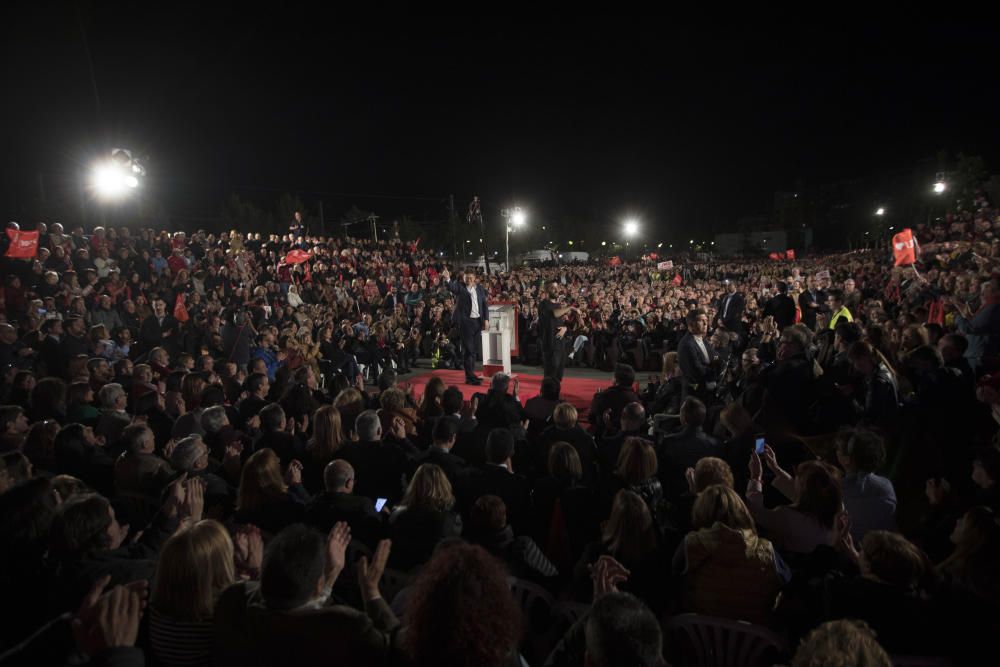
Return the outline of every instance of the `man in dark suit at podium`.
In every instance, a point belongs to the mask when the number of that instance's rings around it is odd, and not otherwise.
[[[483,382],[475,374],[477,339],[481,331],[487,330],[489,325],[489,314],[485,289],[477,283],[475,274],[471,273],[460,274],[456,280],[450,280],[450,274],[444,276],[449,279],[448,287],[455,296],[456,302],[452,318],[457,325],[462,339],[465,380],[467,384],[479,385]]]

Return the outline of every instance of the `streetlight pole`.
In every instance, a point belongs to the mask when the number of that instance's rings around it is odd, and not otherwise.
[[[512,225],[517,228],[525,223],[526,216],[520,206],[516,206],[512,208],[503,209],[501,213],[505,220],[505,259],[506,271],[509,273],[511,269],[509,251],[509,242]]]

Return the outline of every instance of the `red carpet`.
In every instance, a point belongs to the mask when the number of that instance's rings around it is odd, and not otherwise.
[[[564,377],[561,389],[561,398],[577,408],[580,422],[587,422],[587,417],[594,394],[598,391],[611,385],[612,379],[610,375],[605,379]],[[419,400],[426,385],[433,376],[441,377],[448,386],[454,385],[461,389],[464,397],[468,401],[476,392],[485,393],[489,388],[489,378],[483,378],[483,384],[479,386],[464,384],[464,372],[460,370],[435,370],[412,378],[403,378],[402,383],[410,382],[414,389],[414,396]],[[515,374],[520,383],[519,394],[522,404],[527,400],[539,394],[542,375]]]

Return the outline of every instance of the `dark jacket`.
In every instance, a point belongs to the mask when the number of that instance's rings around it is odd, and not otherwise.
[[[391,567],[406,571],[421,565],[429,560],[436,545],[443,539],[461,536],[463,525],[461,517],[457,512],[416,509],[401,507],[389,517],[389,534],[392,540],[392,550],[390,556]]]
[[[507,508],[508,519],[517,534],[522,534],[528,531],[531,518],[531,501],[530,488],[526,479],[520,475],[509,472],[505,467],[485,463],[483,467],[471,470],[464,478],[460,495],[462,502],[463,512],[467,513],[477,499],[485,495],[495,495],[503,500]]]
[[[455,280],[448,283],[448,287],[455,296],[455,306],[452,316],[453,322],[458,323],[469,319],[472,311],[472,300],[466,285]],[[486,291],[481,284],[476,284],[476,296],[479,301],[479,308],[480,318],[485,319],[489,317]]]
[[[686,394],[704,395],[708,390],[708,385],[717,381],[717,373],[713,371],[712,365],[718,358],[718,353],[712,346],[706,336],[703,340],[708,357],[706,358],[692,335],[688,332],[681,340],[678,345],[678,363],[681,370]]]
[[[413,465],[414,469],[426,463],[437,465],[441,468],[452,485],[453,489],[458,487],[461,477],[468,471],[468,465],[462,458],[433,445],[415,458]]]
[[[606,410],[611,409],[610,424],[615,425],[619,423],[622,410],[629,404],[641,400],[631,386],[625,387],[614,385],[606,389],[597,392],[592,399],[588,420],[594,430],[595,437],[600,437],[604,432],[603,415]]]
[[[719,442],[700,427],[685,427],[681,432],[671,435],[665,436],[657,446],[658,476],[662,482],[666,496],[672,499],[683,494],[688,489],[684,474],[687,468],[694,467],[700,459],[709,456],[720,456],[722,452]]]
[[[385,536],[385,524],[382,514],[375,511],[374,503],[369,498],[348,493],[323,491],[313,498],[306,506],[304,519],[306,523],[315,527],[325,534],[329,532],[337,522],[346,521],[350,527],[353,538],[372,548]]]
[[[404,451],[394,442],[388,440],[381,442],[348,442],[340,450],[339,457],[351,463],[355,471],[355,494],[366,497],[373,501],[382,497],[387,498],[391,505],[395,505],[402,497],[409,480],[409,472],[413,464]]]
[[[214,625],[213,664],[219,667],[238,665],[245,667],[286,667],[290,665],[329,664],[334,656],[348,656],[351,666],[379,666],[398,663],[401,659],[394,633],[400,625],[384,600],[366,601],[364,613],[346,606],[329,604],[316,610],[275,611],[265,608],[256,583],[238,583],[223,592],[217,604],[213,620]]]

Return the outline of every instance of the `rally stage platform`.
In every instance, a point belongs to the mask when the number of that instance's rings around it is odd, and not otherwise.
[[[595,393],[611,385],[613,381],[612,373],[586,368],[566,368],[561,388],[561,399],[570,403],[577,409],[580,422],[586,423],[591,402]],[[469,400],[476,393],[487,393],[490,380],[479,373],[484,384],[478,386],[465,384],[463,370],[452,370],[415,368],[411,373],[400,377],[400,384],[410,383],[413,387],[414,394],[419,400],[427,383],[435,376],[442,378],[447,386],[453,385],[461,389],[465,399]],[[512,373],[520,383],[519,396],[522,403],[538,394],[543,377],[540,367],[523,366],[514,364],[512,368]]]

